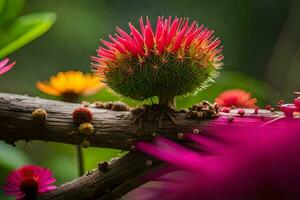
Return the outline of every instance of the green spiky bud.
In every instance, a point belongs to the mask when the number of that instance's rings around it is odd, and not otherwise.
[[[148,18],[145,26],[141,18],[141,34],[133,25],[129,24],[131,32],[130,35],[118,27],[116,38],[110,37],[112,42],[102,41],[107,48],[100,47],[98,51],[98,57],[93,57],[95,69],[97,73],[104,77],[105,83],[114,91],[126,97],[138,100],[144,100],[157,96],[160,104],[171,106],[174,105],[175,97],[194,93],[201,90],[211,83],[222,63],[223,55],[221,54],[222,50],[220,46],[221,41],[213,36],[213,31],[198,25],[195,21],[189,25],[187,18],[183,18],[171,20],[171,16],[166,21],[163,17],[159,17],[157,23],[157,27],[155,31],[152,30],[151,25]]]

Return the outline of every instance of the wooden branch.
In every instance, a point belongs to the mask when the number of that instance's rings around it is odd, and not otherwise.
[[[18,95],[0,93],[0,139],[12,144],[19,140],[39,140],[72,144],[80,144],[84,138],[78,131],[78,126],[73,122],[71,113],[82,104],[75,104]],[[94,134],[88,137],[91,146],[113,148],[125,150],[129,150],[136,140],[152,137],[153,133],[160,134],[171,137],[177,137],[177,133],[190,131],[195,128],[203,127],[209,120],[194,120],[186,119],[186,113],[177,113],[175,117],[176,125],[169,120],[164,120],[162,127],[158,128],[157,123],[143,122],[142,130],[138,125],[132,123],[130,116],[130,112],[111,111],[106,109],[90,108],[93,113],[93,119],[92,123],[95,129]],[[48,117],[44,125],[40,125],[32,120],[32,111],[37,108],[42,108],[47,111]],[[218,123],[218,127],[227,126],[227,122],[222,124]],[[261,115],[270,116],[270,112],[266,111]],[[253,112],[253,109],[248,112]]]
[[[81,105],[24,96],[0,93],[0,139],[10,143],[20,140],[39,140],[57,142],[72,144],[80,144],[83,138],[78,131],[78,125],[74,124],[72,118],[71,113]],[[151,159],[149,156],[133,151],[127,154],[107,168],[109,170],[102,172],[97,169],[69,183],[65,184],[50,192],[43,194],[38,197],[39,200],[59,199],[75,199],[79,200],[98,199],[116,199],[143,183],[138,177],[149,169],[146,165],[146,161]],[[130,118],[130,112],[116,112],[103,109],[91,108],[94,116],[93,123],[95,130],[94,134],[88,138],[92,146],[116,148],[118,149],[129,150],[136,141],[142,139],[146,139],[153,137],[153,133],[160,134],[173,138],[178,138],[177,133],[189,131],[195,128],[198,129],[205,126],[209,121],[211,125],[216,126],[221,129],[229,124],[227,120],[215,122],[214,124],[214,120],[195,120],[186,119],[186,113],[177,113],[175,116],[176,126],[169,120],[165,120],[160,128],[156,124],[148,122],[143,122],[143,127],[133,124]],[[37,108],[42,108],[47,111],[48,117],[44,125],[39,124],[32,120],[32,111]],[[259,115],[253,115],[253,109],[251,110],[246,110],[246,116],[273,118],[278,116],[268,111],[261,110]],[[154,166],[159,162],[152,160]],[[229,115],[235,115],[235,111]],[[225,113],[223,117],[228,117]]]
[[[41,195],[36,199],[41,200],[48,200],[52,199],[59,200],[90,200],[99,199],[99,198],[108,200],[120,198],[122,196],[126,193],[144,183],[140,178],[138,182],[135,179],[135,184],[133,184],[124,189],[120,192],[115,192],[114,190],[124,183],[133,178],[138,176],[141,172],[145,172],[150,167],[146,164],[151,158],[152,166],[158,165],[158,161],[152,159],[151,157],[135,151],[130,152],[113,163],[114,164],[109,165],[107,169],[102,171],[96,169],[90,172],[74,181],[65,184],[61,186],[57,189],[47,193]]]
[[[0,93],[0,139],[10,143],[20,140],[40,140],[58,142],[72,144],[81,144],[82,138],[78,131],[78,126],[73,122],[71,112],[82,105],[30,97],[19,95],[6,94]],[[129,113],[127,112],[114,112],[103,109],[91,109],[94,114],[93,124],[95,128],[95,134],[89,138],[91,142],[91,146],[95,146],[108,147],[122,149],[127,149],[131,144],[128,140],[137,129],[137,127],[130,124]],[[43,126],[39,125],[31,120],[32,111],[37,108],[42,108],[46,110],[48,115],[46,122]]]

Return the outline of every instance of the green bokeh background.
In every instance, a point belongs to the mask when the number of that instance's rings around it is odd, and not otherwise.
[[[179,99],[178,106],[186,107],[202,99],[213,100],[220,91],[232,88],[243,88],[249,90],[259,101],[260,106],[268,103],[273,99],[280,98],[281,92],[265,81],[267,64],[286,17],[291,1],[280,0],[157,0],[50,0],[28,0],[21,15],[33,12],[51,11],[57,13],[57,21],[51,29],[41,37],[8,56],[18,63],[11,71],[0,78],[0,88],[1,92],[25,94],[50,98],[36,89],[35,85],[37,81],[44,80],[60,71],[73,70],[79,70],[90,73],[90,55],[94,55],[99,43],[100,38],[107,39],[107,34],[114,34],[116,25],[128,30],[127,24],[130,20],[135,25],[140,16],[148,16],[155,21],[157,15],[188,16],[213,29],[222,40],[224,45],[225,64],[224,69],[214,85],[198,95]],[[69,181],[77,177],[77,167],[74,146],[61,144],[41,142],[18,142],[16,148],[0,141],[0,183],[1,185],[9,171],[24,164],[35,164],[51,168],[59,184]],[[85,150],[86,168],[89,170],[96,167],[99,162],[120,155],[121,151],[97,148],[90,148]],[[121,98],[106,91],[101,92],[84,100],[118,100]],[[138,102],[128,101],[129,105],[134,105]],[[0,199],[10,199],[4,197],[1,190]]]

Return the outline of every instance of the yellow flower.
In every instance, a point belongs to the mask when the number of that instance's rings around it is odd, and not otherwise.
[[[101,82],[101,78],[90,74],[84,74],[79,71],[68,71],[66,72],[59,72],[57,75],[50,78],[50,82],[46,81],[47,82],[38,82],[36,85],[38,89],[47,94],[55,96],[61,96],[64,101],[75,102],[81,94],[86,96],[94,94],[100,90],[104,86]]]

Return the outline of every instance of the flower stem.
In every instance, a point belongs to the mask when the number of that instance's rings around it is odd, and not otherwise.
[[[79,145],[77,145],[76,148],[77,160],[78,168],[78,172],[79,176],[81,176],[83,175],[85,171],[84,166],[84,158],[81,146]],[[66,102],[74,103],[78,103],[79,101],[79,95],[74,93],[67,93],[62,96],[62,100]]]
[[[79,176],[82,176],[83,175],[85,170],[84,167],[84,161],[82,147],[81,149],[80,145],[77,145],[77,154],[78,170]]]
[[[78,103],[79,101],[79,95],[74,93],[65,93],[64,95],[63,93],[62,100],[62,101],[67,102],[74,103]]]
[[[159,97],[159,103],[160,105],[164,105],[169,107],[171,108],[175,108],[176,104],[175,106],[176,102],[175,104],[175,97],[166,97],[163,96]]]

